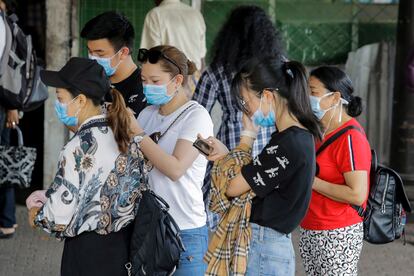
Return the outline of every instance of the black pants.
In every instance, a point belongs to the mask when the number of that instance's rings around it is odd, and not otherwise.
[[[101,235],[94,232],[85,232],[75,237],[65,239],[61,268],[61,276],[126,276],[127,272],[125,265],[128,261],[130,240],[131,236],[132,224],[118,232],[114,232],[107,235]]]

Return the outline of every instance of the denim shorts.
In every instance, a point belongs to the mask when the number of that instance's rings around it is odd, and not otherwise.
[[[293,276],[295,273],[295,255],[291,239],[291,234],[284,234],[276,231],[270,228],[257,225],[258,224],[251,223],[252,235],[250,250],[248,255],[247,276],[262,276],[266,275],[279,276]]]
[[[181,254],[180,261],[178,268],[174,274],[174,276],[203,276],[207,268],[207,264],[203,262],[203,258],[207,250],[208,244],[208,230],[207,225],[199,228],[183,230],[181,232],[181,237],[184,245],[187,250]]]

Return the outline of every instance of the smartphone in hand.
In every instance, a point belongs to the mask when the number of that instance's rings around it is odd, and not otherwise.
[[[206,156],[209,156],[213,149],[205,140],[201,139],[198,138],[193,144],[193,146],[199,150],[200,152],[201,153]]]

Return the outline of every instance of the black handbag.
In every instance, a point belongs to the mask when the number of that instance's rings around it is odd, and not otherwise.
[[[130,262],[126,264],[128,275],[138,276],[145,275],[160,276],[169,275],[173,275],[179,264],[181,252],[186,251],[180,236],[180,229],[172,217],[168,212],[169,206],[166,201],[156,194],[150,188],[141,193],[142,195],[134,223],[130,247]]]
[[[9,186],[17,186],[22,188],[26,188],[30,187],[31,179],[34,166],[36,159],[36,149],[31,147],[25,147],[24,145],[23,136],[22,132],[17,125],[15,128],[18,134],[18,146],[0,146],[0,187]]]

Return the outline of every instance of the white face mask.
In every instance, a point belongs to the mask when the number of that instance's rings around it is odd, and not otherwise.
[[[326,110],[322,110],[320,106],[320,101],[325,97],[333,94],[333,92],[331,92],[321,97],[310,96],[312,110],[317,118],[318,118],[320,121],[329,110],[334,109],[323,134],[322,137],[325,137],[326,133],[328,130],[330,126],[332,120],[335,114],[335,111],[338,106],[340,107],[340,112],[338,122],[340,123],[342,120],[342,108],[344,104],[348,106],[349,102],[342,98],[340,98],[340,101],[335,105],[331,107]]]
[[[340,105],[341,111],[339,122],[341,122],[342,116],[342,106],[343,104],[347,105],[348,103],[349,102],[342,98],[340,98],[340,101],[335,105],[325,110],[322,109],[320,105],[320,103],[322,99],[331,95],[335,93],[333,92],[329,92],[321,97],[311,96],[310,97],[310,102],[312,110],[315,115],[318,119],[319,120],[321,120],[329,110],[336,108],[339,104]]]

